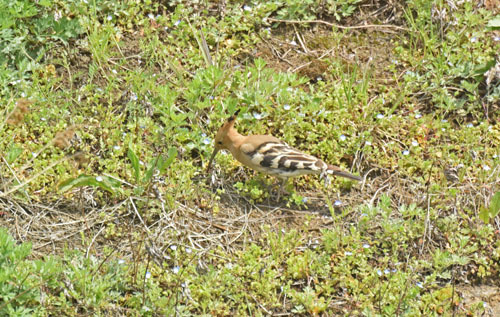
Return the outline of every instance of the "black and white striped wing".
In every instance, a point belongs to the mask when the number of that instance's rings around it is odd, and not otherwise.
[[[255,169],[273,175],[281,177],[289,177],[307,174],[320,174],[328,168],[328,165],[321,160],[313,156],[303,153],[298,150],[291,147],[283,142],[264,142],[252,151],[244,154],[248,155]]]

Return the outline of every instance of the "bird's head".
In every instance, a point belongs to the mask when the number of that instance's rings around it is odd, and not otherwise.
[[[228,118],[228,119],[219,129],[216,135],[214,140],[215,144],[215,147],[210,159],[207,168],[207,172],[210,171],[211,165],[213,161],[213,160],[218,152],[219,151],[223,149],[228,149],[227,142],[228,141],[226,137],[229,131],[233,128],[238,114],[239,114],[240,110],[237,110],[232,116]]]

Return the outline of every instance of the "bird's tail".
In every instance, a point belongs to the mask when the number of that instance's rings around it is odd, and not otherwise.
[[[362,181],[362,177],[354,175],[351,174],[340,169],[340,168],[333,165],[328,165],[327,173],[335,175],[358,181]]]

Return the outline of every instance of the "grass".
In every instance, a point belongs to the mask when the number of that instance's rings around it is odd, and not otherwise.
[[[177,2],[169,6],[151,1],[16,1],[16,5],[0,0],[1,31],[0,120],[0,309],[1,315],[265,315],[285,313],[297,315],[495,315],[500,306],[492,297],[477,295],[487,287],[498,287],[500,244],[498,237],[500,118],[498,10],[486,4],[417,0],[399,4],[358,1],[288,1],[215,3]],[[287,184],[290,195],[277,202],[272,192],[276,180],[241,167],[230,155],[218,155],[213,173],[204,172],[217,128],[237,109],[242,110],[236,127],[242,134],[273,134],[300,149],[366,177],[360,184],[337,178],[326,189],[316,177],[302,176]]]

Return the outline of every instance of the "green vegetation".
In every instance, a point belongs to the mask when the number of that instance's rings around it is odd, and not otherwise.
[[[99,315],[166,316],[175,315],[268,315],[272,314],[397,316],[476,315],[500,313],[500,304],[491,296],[480,296],[482,287],[498,284],[500,256],[498,217],[500,210],[500,11],[491,2],[410,0],[403,3],[355,0],[194,1],[81,0],[0,1],[0,288],[0,316]],[[273,134],[297,148],[366,177],[360,184],[336,178],[326,187],[317,177],[303,176],[288,182],[289,195],[276,202],[276,180],[241,167],[230,155],[218,155],[212,172],[205,171],[217,128],[237,109],[242,110],[236,127],[242,134]]]

